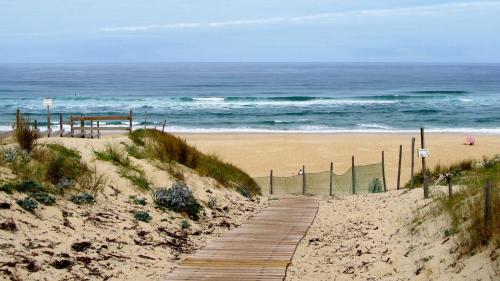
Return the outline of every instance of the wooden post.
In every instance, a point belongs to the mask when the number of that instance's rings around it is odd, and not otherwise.
[[[71,131],[71,137],[74,137],[74,128],[73,130],[74,123],[72,118],[70,115],[70,125],[71,129],[70,127]]]
[[[329,195],[332,196],[333,194],[333,162],[331,162],[330,165],[330,170],[329,187]]]
[[[59,113],[59,121],[60,133],[60,137],[63,137],[63,120],[62,113]]]
[[[93,120],[90,120],[90,124],[91,130],[90,129],[91,137],[92,139],[93,137]]]
[[[422,159],[422,172],[423,184],[424,194],[424,198],[428,198],[429,197],[428,190],[426,175],[426,164],[425,157],[421,157]],[[421,148],[423,149],[425,148],[424,135],[424,128],[421,128]]]
[[[16,128],[20,127],[19,126],[20,118],[20,109],[16,109]]]
[[[147,123],[147,111],[145,111],[144,116],[145,120],[144,118],[144,128],[146,131],[147,125],[146,126]]]
[[[132,111],[130,108],[129,115],[129,131],[132,132],[132,126],[133,118]]]
[[[83,129],[84,125],[84,120],[80,120],[80,125]],[[84,133],[84,131],[82,128],[81,133]],[[80,116],[83,117],[83,115]]]
[[[411,150],[411,170],[410,185],[412,189],[413,187],[414,169],[414,165],[415,147],[415,137],[412,137]]]
[[[402,155],[402,145],[400,145],[399,150],[399,159],[398,166],[397,183],[397,190],[401,189],[400,188],[401,169]]]
[[[492,182],[491,180],[488,180],[486,184],[485,197],[485,204],[484,217],[485,223],[486,225],[490,225],[492,216],[492,191],[493,187]]]
[[[97,134],[98,140],[100,137],[100,123],[101,122],[97,121]]]
[[[272,196],[273,192],[273,170],[270,170],[270,193]]]
[[[352,156],[352,193],[355,194],[356,194],[356,186],[355,171],[355,167],[354,156]]]
[[[165,118],[162,129],[162,133],[164,133],[166,125],[167,120]]]
[[[50,137],[51,129],[51,125],[50,121],[51,123],[50,114],[50,108],[51,107],[47,106],[47,130],[48,134],[47,132],[47,137]]]
[[[387,192],[386,180],[385,173],[385,162],[384,151],[382,151],[382,174],[383,180],[384,192]]]

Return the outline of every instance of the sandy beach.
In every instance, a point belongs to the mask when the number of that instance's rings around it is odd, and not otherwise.
[[[361,165],[377,163],[381,161],[381,151],[385,150],[385,155],[387,184],[389,189],[396,189],[399,145],[403,144],[401,186],[410,179],[411,161],[411,138],[416,137],[415,147],[420,148],[420,133],[410,134],[372,133],[354,134],[178,134],[203,152],[214,153],[223,159],[242,168],[253,177],[268,175],[272,168],[275,176],[288,176],[297,174],[298,170],[305,164],[306,172],[314,172],[327,171],[332,161],[336,174],[343,173],[351,166],[351,158],[354,154],[356,164]],[[500,153],[500,135],[476,135],[476,145],[472,146],[464,145],[467,134],[448,134],[426,133],[425,138],[425,146],[430,149],[430,156],[426,162],[431,168],[437,164],[447,165],[467,158],[480,159],[484,156],[492,156]],[[419,171],[421,167],[421,160],[415,154],[415,171]]]

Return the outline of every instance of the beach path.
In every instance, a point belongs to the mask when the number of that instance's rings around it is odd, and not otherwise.
[[[181,262],[181,266],[168,275],[167,280],[245,280],[284,280],[287,267],[291,261],[297,245],[304,236],[315,217],[318,209],[318,201],[313,198],[303,197],[294,197],[292,198],[284,198],[274,201],[264,210],[239,227],[230,231],[216,239],[208,243],[206,247],[191,255]]]

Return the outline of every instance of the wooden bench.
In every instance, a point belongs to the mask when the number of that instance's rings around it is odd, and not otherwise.
[[[70,136],[75,138],[75,131],[77,132],[80,131],[80,133],[76,135],[78,137],[86,137],[86,131],[90,131],[90,137],[93,138],[95,130],[97,132],[97,136],[99,139],[101,131],[122,131],[124,130],[132,132],[132,121],[133,119],[132,114],[132,110],[130,110],[129,115],[125,116],[70,116],[70,123],[71,129]],[[100,121],[122,121],[127,119],[129,122],[129,127],[123,127],[117,126],[101,127],[100,125]],[[78,122],[79,120],[80,122],[79,126],[75,126],[74,122]],[[85,124],[86,121],[90,121],[90,126]],[[96,122],[96,126],[94,126],[94,122]]]

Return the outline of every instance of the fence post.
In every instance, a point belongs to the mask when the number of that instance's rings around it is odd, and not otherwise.
[[[400,145],[399,150],[399,158],[398,167],[397,184],[397,190],[401,189],[400,188],[401,169],[402,153],[402,145]]]
[[[411,173],[410,184],[411,188],[413,188],[413,184],[414,170],[414,163],[415,145],[415,137],[412,137],[411,150]]]
[[[493,189],[492,181],[490,180],[488,180],[486,184],[485,197],[485,205],[484,216],[485,224],[488,225],[491,223],[492,211],[492,187]]]
[[[62,113],[59,113],[59,121],[60,133],[60,137],[63,137],[63,122]]]
[[[97,138],[100,139],[100,121],[97,121]]]
[[[447,178],[448,188],[449,193],[449,197],[452,197],[452,179],[450,174],[450,178]]]
[[[305,195],[306,183],[305,167],[305,165],[303,165],[302,174],[302,194]]]
[[[47,137],[50,137],[51,131],[51,125],[50,112],[50,108],[51,107],[47,106]]]
[[[382,151],[382,174],[383,180],[384,192],[387,192],[386,182],[385,171],[385,162],[384,151]]]
[[[270,173],[270,193],[272,196],[273,192],[273,171],[271,168]]]
[[[83,119],[82,120],[81,118],[80,123],[81,128],[82,126],[81,133],[84,133],[85,132],[83,128],[85,124]],[[83,115],[80,116],[83,117]]]
[[[16,128],[20,127],[19,126],[20,116],[20,109],[17,108],[16,111]]]
[[[93,138],[93,120],[90,120],[90,125],[91,129],[90,130],[91,138]]]
[[[355,167],[354,156],[352,156],[352,193],[355,194],[356,194],[356,188],[355,171]]]
[[[428,190],[426,175],[426,164],[425,157],[421,157],[422,159],[422,172],[423,182],[424,198],[426,199],[429,197]],[[424,135],[424,128],[422,128],[420,129],[421,133],[421,148],[423,149],[425,148]]]
[[[130,108],[129,115],[129,131],[132,132],[132,126],[133,118],[132,111]]]
[[[333,162],[331,162],[330,165],[330,170],[329,187],[329,193],[331,197],[333,194]]]
[[[38,126],[36,118],[34,121],[34,129],[37,130],[38,130]]]
[[[164,133],[165,128],[167,120],[165,118],[162,129],[162,133]]]
[[[74,117],[70,116],[70,121],[71,133],[71,137],[74,137],[74,127],[73,129],[74,125],[73,118]]]

